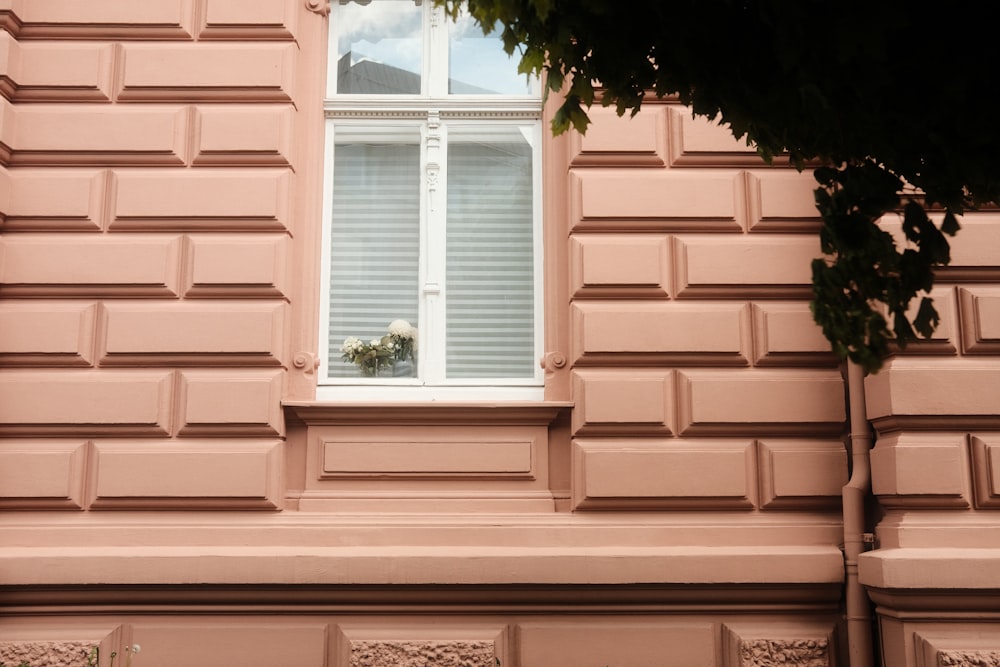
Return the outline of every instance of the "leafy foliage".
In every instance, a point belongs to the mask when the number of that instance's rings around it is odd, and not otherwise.
[[[726,125],[769,161],[783,154],[799,169],[818,164],[816,200],[824,221],[820,244],[830,260],[814,263],[814,314],[837,353],[876,371],[893,340],[904,346],[917,335],[928,336],[938,319],[930,300],[923,296],[912,322],[910,301],[933,285],[933,268],[949,262],[947,235],[954,235],[962,212],[1000,200],[1000,130],[987,88],[1000,61],[1000,44],[993,37],[990,5],[971,2],[918,6],[901,0],[829,2],[818,0],[630,0],[467,0],[468,9],[487,31],[499,22],[506,48],[521,55],[521,72],[545,73],[548,89],[565,95],[553,122],[553,131],[587,130],[586,108],[597,101],[622,113],[636,113],[647,96],[673,96],[698,114]],[[900,211],[908,247],[900,250],[876,224],[889,211]],[[924,207],[944,212],[940,228],[930,221]],[[455,14],[463,0],[434,0]]]

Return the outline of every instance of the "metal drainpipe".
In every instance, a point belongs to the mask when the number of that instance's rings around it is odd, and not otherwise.
[[[865,533],[865,500],[871,487],[870,450],[872,446],[872,438],[870,426],[867,420],[863,369],[849,360],[847,369],[848,377],[848,398],[851,428],[850,435],[851,443],[852,473],[849,481],[842,489],[842,500],[846,581],[845,585],[848,655],[850,667],[873,667],[873,648],[870,604],[866,593],[858,578],[858,556],[865,551],[866,541],[871,541],[871,535]]]

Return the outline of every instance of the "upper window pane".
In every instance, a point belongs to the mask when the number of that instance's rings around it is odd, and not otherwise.
[[[410,0],[384,0],[366,5],[351,3],[338,5],[334,18],[338,35],[337,92],[352,94],[420,94],[423,69],[422,8]]]
[[[481,28],[470,16],[463,14],[450,26],[448,90],[450,94],[485,94],[526,95],[532,92],[528,77],[517,73],[518,59],[511,57],[504,51],[500,33],[502,27],[498,24],[490,35],[484,35]]]

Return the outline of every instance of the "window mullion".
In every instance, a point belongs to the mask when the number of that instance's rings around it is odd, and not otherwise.
[[[438,112],[432,110],[428,114],[428,119],[424,129],[424,186],[425,212],[423,230],[423,271],[424,279],[421,290],[421,300],[424,308],[420,341],[422,376],[427,383],[438,384],[445,378],[446,351],[445,346],[445,276],[447,200],[447,139],[446,128],[441,122]]]
[[[444,9],[431,4],[427,9],[429,26],[426,52],[427,56],[427,69],[426,74],[427,86],[426,91],[430,98],[442,99],[448,96],[448,79],[449,35],[447,19],[444,15]]]

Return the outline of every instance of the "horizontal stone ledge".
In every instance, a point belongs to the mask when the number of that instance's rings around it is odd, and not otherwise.
[[[843,580],[843,562],[840,550],[832,546],[741,547],[574,547],[431,546],[323,547],[275,546],[265,547],[149,546],[40,547],[0,547],[0,565],[6,586],[213,584],[282,585],[423,585],[564,584],[791,585],[838,584]]]
[[[863,585],[876,589],[925,591],[936,590],[953,592],[959,590],[1000,590],[1000,548],[927,547],[902,547],[872,551],[859,556],[859,579]]]

